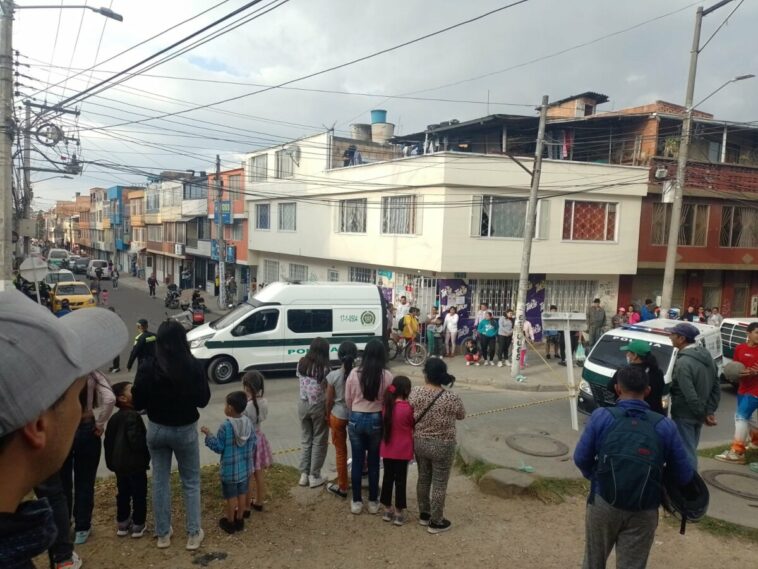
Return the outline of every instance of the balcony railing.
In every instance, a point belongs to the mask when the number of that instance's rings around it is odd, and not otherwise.
[[[758,166],[753,166],[724,163],[695,162],[689,161],[687,165],[685,181],[685,188],[703,189],[726,192],[755,193],[758,198]],[[668,180],[672,181],[676,178],[677,170],[677,159],[657,157],[652,160],[650,171],[650,183],[661,183]]]

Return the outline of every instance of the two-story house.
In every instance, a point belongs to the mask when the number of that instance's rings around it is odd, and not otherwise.
[[[342,139],[328,132],[245,156],[249,217],[249,262],[256,267],[259,285],[283,279],[373,282],[383,287],[388,297],[407,296],[424,311],[435,304],[471,307],[485,301],[499,313],[515,304],[529,190],[533,157],[527,155],[536,127],[535,118],[499,116],[445,125],[445,135],[434,142],[428,132],[397,139],[397,146],[362,138]],[[619,274],[634,273],[637,264],[638,230],[642,197],[647,193],[647,167],[584,163],[548,159],[543,162],[536,233],[532,253],[529,306],[537,311],[535,322],[539,321],[539,305],[556,304],[565,310],[584,310],[594,297],[600,296],[609,307],[617,304]],[[513,152],[522,155],[517,160],[507,155]]]

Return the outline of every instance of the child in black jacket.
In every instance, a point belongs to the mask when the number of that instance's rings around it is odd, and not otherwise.
[[[130,533],[133,538],[143,537],[145,531],[145,524],[147,508],[147,476],[146,472],[149,467],[150,457],[146,440],[146,430],[141,416],[133,407],[131,389],[133,385],[129,382],[120,382],[112,386],[119,411],[110,418],[106,430],[104,444],[106,464],[108,469],[116,473],[117,489],[117,535],[123,537]]]

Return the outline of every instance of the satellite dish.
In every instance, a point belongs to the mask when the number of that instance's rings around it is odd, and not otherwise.
[[[285,152],[290,155],[295,164],[299,166],[300,154],[301,151],[299,145],[295,144],[291,144],[285,147]]]

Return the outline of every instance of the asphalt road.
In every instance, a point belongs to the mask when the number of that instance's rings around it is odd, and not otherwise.
[[[298,385],[293,373],[267,374],[266,394],[269,404],[269,416],[263,427],[278,462],[297,466],[299,455],[297,451],[290,451],[300,445],[300,427],[297,412]],[[550,403],[467,418],[469,429],[475,429],[477,424],[494,424],[506,435],[521,429],[545,430],[556,438],[568,441],[574,440],[570,425],[569,401],[557,401]],[[132,277],[123,277],[115,291],[107,280],[102,286],[110,292],[109,304],[114,307],[130,329],[136,335],[136,320],[146,318],[152,331],[170,314],[177,312],[166,309],[163,303],[164,287],[160,287],[154,300],[147,295],[147,288]],[[489,410],[515,406],[556,398],[560,393],[523,392],[461,385],[456,387],[464,401],[468,414],[474,415]],[[723,387],[721,407],[718,412],[719,425],[712,428],[703,428],[701,446],[710,446],[730,440],[733,433],[733,418],[736,400],[733,388]],[[215,430],[224,419],[223,409],[226,394],[240,387],[236,385],[219,385],[211,383],[211,400],[207,408],[201,410],[200,424]],[[122,372],[108,376],[112,382],[133,379],[135,369],[129,374],[125,369],[130,347],[126,346],[121,357]],[[216,463],[219,457],[203,446],[201,450],[201,461],[205,464]],[[334,454],[331,444],[325,470],[329,473],[334,472]],[[102,462],[99,473],[103,475],[109,474]],[[206,298],[208,305],[213,306],[214,298]],[[585,418],[580,414],[580,425]]]

